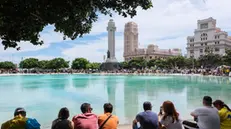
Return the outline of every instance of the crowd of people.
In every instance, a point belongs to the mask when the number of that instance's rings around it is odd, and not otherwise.
[[[209,96],[204,96],[203,101],[203,107],[195,109],[191,114],[196,122],[187,121],[180,118],[180,113],[176,111],[174,104],[170,101],[165,101],[160,108],[159,114],[152,111],[152,104],[148,101],[143,103],[143,107],[144,111],[137,114],[132,124],[131,128],[136,129],[197,129],[231,129],[231,110],[222,100],[217,100],[212,103],[212,98]],[[72,120],[67,119],[70,117],[69,110],[65,107],[60,110],[57,118],[52,123],[51,129],[117,129],[118,125],[119,125],[119,121],[118,117],[112,114],[113,110],[113,105],[109,103],[105,103],[103,107],[104,109],[104,114],[98,116],[93,113],[93,109],[89,103],[83,103],[80,108],[82,114],[77,115],[72,118]],[[36,119],[26,118],[26,112],[24,108],[17,108],[14,113],[14,118],[2,124],[1,129],[40,129],[40,125]]]
[[[105,73],[124,74],[136,74],[140,75],[153,74],[199,74],[204,75],[223,76],[230,76],[231,78],[231,67],[227,66],[225,67],[212,68],[186,69],[150,69],[146,68],[142,69],[123,69],[111,71],[102,71],[97,69],[93,70],[92,69],[88,70],[75,70],[71,69],[55,70],[34,70],[36,69],[30,70],[24,70],[19,71],[11,70],[5,71],[0,69],[0,74],[18,74],[16,73],[25,74],[69,74],[82,73],[86,74],[97,73]]]

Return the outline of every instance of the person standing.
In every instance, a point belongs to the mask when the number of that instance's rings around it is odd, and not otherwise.
[[[220,100],[217,100],[213,102],[214,107],[215,107],[219,110],[218,113],[219,111],[220,120],[221,124],[220,122],[221,129],[231,129],[231,110],[224,102]]]
[[[72,121],[74,122],[74,129],[98,129],[98,119],[97,115],[93,114],[92,112],[93,108],[90,107],[92,106],[88,103],[83,103],[80,108],[82,112],[82,114],[77,115],[73,117]]]
[[[103,115],[99,115],[98,119],[99,129],[117,129],[117,127],[119,123],[118,117],[114,115],[112,115],[113,109],[113,105],[110,103],[105,103],[103,107],[104,109],[104,113]]]
[[[147,101],[148,102],[144,102],[143,105],[144,112],[142,112],[138,114],[137,115],[134,121],[133,122],[133,129],[139,129],[137,128],[148,129],[158,129],[158,115],[156,113],[152,112],[152,107],[151,103]]]
[[[179,119],[179,115],[176,111],[174,104],[170,101],[165,101],[162,106],[163,110],[163,114],[161,115],[160,113],[160,120],[159,120],[161,125],[162,125],[167,129],[182,129],[182,125]]]
[[[193,117],[197,119],[197,124],[199,128],[200,129],[220,129],[220,120],[217,109],[213,108],[212,105],[212,98],[209,96],[204,96],[203,100],[203,104],[204,106],[200,108],[195,109],[191,114]]]
[[[74,129],[74,125],[72,121],[68,120],[69,116],[70,116],[69,114],[69,110],[65,107],[63,108],[61,108],[58,115],[58,118],[56,119],[52,122],[52,126],[51,129]]]

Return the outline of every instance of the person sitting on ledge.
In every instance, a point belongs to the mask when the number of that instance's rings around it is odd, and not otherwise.
[[[119,123],[118,117],[114,115],[112,115],[113,107],[114,106],[110,103],[105,103],[103,107],[104,109],[104,114],[99,116],[98,119],[99,129],[117,129],[117,127]]]
[[[24,108],[16,108],[14,114],[14,118],[2,124],[1,129],[40,129],[40,125],[37,121],[36,119],[26,118],[26,112]]]
[[[72,121],[68,120],[69,116],[69,110],[66,108],[61,108],[58,115],[58,118],[56,119],[52,122],[52,126],[51,129],[74,129],[74,125]]]
[[[158,129],[158,117],[156,113],[152,112],[152,106],[150,102],[144,102],[143,105],[144,112],[142,112],[138,114],[133,122],[133,129],[137,129],[141,128],[144,129]]]
[[[224,102],[220,100],[215,100],[217,101],[213,102],[214,107],[216,107],[219,111],[217,112],[219,112],[221,129],[231,129],[231,110]]]
[[[161,117],[159,117],[160,119],[159,120],[161,125],[163,125],[162,128],[171,129],[182,129],[182,125],[179,118],[179,115],[176,110],[174,104],[170,101],[165,101],[162,106],[163,110],[163,112],[161,111],[159,115]]]
[[[98,119],[97,115],[93,114],[92,112],[93,108],[90,107],[92,106],[88,103],[83,103],[80,108],[82,112],[82,114],[77,115],[73,117],[72,121],[74,122],[74,129],[98,129]]]
[[[203,103],[204,107],[198,108],[194,110],[191,114],[193,117],[197,119],[197,124],[199,128],[200,129],[220,129],[220,120],[217,109],[213,108],[212,105],[212,98],[209,96],[204,96],[203,101]]]

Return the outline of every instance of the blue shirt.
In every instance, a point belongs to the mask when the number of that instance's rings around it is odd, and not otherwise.
[[[155,113],[151,111],[144,111],[146,112],[142,112],[137,115],[136,118],[137,121],[140,122],[141,128],[144,129],[158,129],[158,115]]]

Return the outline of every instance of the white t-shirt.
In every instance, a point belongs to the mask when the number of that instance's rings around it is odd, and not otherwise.
[[[163,121],[163,116],[161,119],[160,123],[163,125],[168,129],[182,129],[182,125],[179,119],[177,122],[176,119],[173,123],[173,118],[169,116],[167,116]]]
[[[198,119],[198,122],[197,123],[200,129],[220,129],[220,119],[218,114],[218,110],[214,108],[210,107],[202,107],[200,108],[199,108],[192,112]]]

